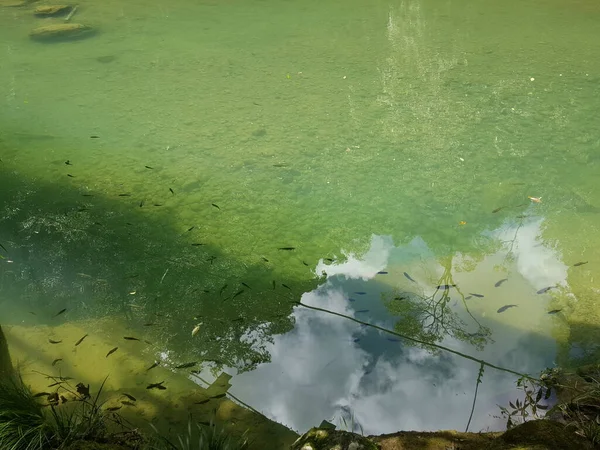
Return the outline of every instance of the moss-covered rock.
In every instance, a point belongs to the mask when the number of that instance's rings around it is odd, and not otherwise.
[[[381,450],[380,446],[376,444],[370,439],[350,432],[334,430],[330,428],[313,428],[302,436],[292,445],[291,450]]]
[[[59,23],[41,27],[35,29],[30,32],[30,36],[33,40],[50,42],[54,41],[79,39],[93,35],[95,31],[90,27],[85,25],[74,23]]]
[[[526,422],[507,431],[500,437],[501,441],[509,445],[517,446],[539,450],[552,450],[556,449],[567,450],[580,450],[593,449],[593,446],[586,440],[567,428],[564,424],[548,420],[535,420]],[[503,447],[506,448],[515,448],[513,447]]]

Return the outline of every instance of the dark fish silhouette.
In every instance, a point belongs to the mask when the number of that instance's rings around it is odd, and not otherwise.
[[[233,299],[245,292],[243,289],[241,290],[240,290],[236,293],[233,295],[232,299]]]
[[[470,295],[466,297],[465,296],[465,300],[468,300],[472,298],[474,296]]]
[[[169,190],[174,196],[175,193],[173,189],[171,188],[169,188]]]
[[[194,362],[191,362],[176,366],[175,365],[175,369],[181,369],[193,367],[197,365],[198,364],[195,360]]]
[[[393,342],[400,342],[400,340],[396,338],[387,338],[388,341]]]
[[[56,317],[66,312],[67,310],[67,308],[65,308],[61,310],[56,314],[55,315],[54,317]]]
[[[507,206],[504,206],[497,208],[492,211],[492,213],[496,213],[500,211],[506,207]]]
[[[153,167],[145,165],[144,167],[148,169],[153,169]]]
[[[370,311],[368,309],[364,309],[362,310],[357,310],[356,313],[366,313]]]
[[[352,298],[348,298],[348,300],[352,302],[356,301],[356,299]]]
[[[58,358],[56,359],[52,362],[52,366],[54,366],[59,362],[63,360],[62,358]]]
[[[156,362],[147,369],[145,370],[148,371],[160,365],[160,362]]]
[[[131,406],[135,407],[136,405],[136,404],[130,401],[121,401],[122,404],[127,406]]]
[[[201,243],[193,243],[190,245],[195,246],[202,246],[207,244]]]
[[[417,283],[416,282],[407,272],[405,272],[403,273],[406,278],[412,282],[413,282]]]
[[[295,247],[279,247],[278,250],[290,251],[295,250]]]
[[[209,397],[212,399],[218,399],[226,397],[226,393],[221,394],[216,395]]]
[[[381,271],[377,272],[377,274],[388,274],[388,272],[386,271]]]
[[[109,407],[105,410],[110,411],[116,411],[122,408],[122,406],[116,406],[114,407]]]
[[[200,405],[202,404],[205,404],[211,401],[210,397],[209,399],[207,399],[197,402],[194,403]]]
[[[189,228],[188,227],[187,232],[193,231],[192,230],[196,227],[194,226],[193,226]]]
[[[107,353],[106,358],[118,350],[118,347],[116,347],[112,349]]]
[[[139,206],[140,208],[144,206],[144,200],[143,200],[141,201],[140,202]]]
[[[127,397],[130,400],[135,402],[136,401],[138,400],[133,396],[129,394],[125,393],[122,394],[122,395]]]
[[[97,135],[91,135],[90,138],[93,139],[98,139],[101,138]]]
[[[282,287],[284,287],[291,291],[291,288],[285,284],[281,283]]]
[[[73,178],[76,177],[71,174],[67,174],[68,178],[69,177]]]
[[[217,204],[213,203],[211,205],[216,208],[220,210],[220,208]]]
[[[267,258],[263,257],[261,257],[263,261],[268,263],[269,261]]]
[[[62,343],[62,340],[54,341],[56,340],[48,339],[49,343],[53,344],[57,344]]]
[[[167,389],[164,385],[163,387],[164,381],[162,381],[162,382],[150,384],[145,388],[148,389],[154,389],[165,390]]]
[[[451,288],[457,286],[454,284],[450,285],[439,285],[435,288],[442,290],[447,290]]]
[[[124,337],[125,340],[136,341],[140,341],[140,339],[133,337],[129,337],[128,336]]]
[[[249,285],[244,282],[241,282],[242,285],[249,289],[251,289]]]
[[[124,197],[128,197],[132,195],[129,193],[122,193],[117,196]]]
[[[501,313],[512,307],[516,307],[519,306],[514,304],[510,304],[502,307],[497,310],[497,313]]]
[[[502,284],[503,283],[509,279],[506,278],[504,279],[502,279],[495,283],[495,287],[500,287]]]
[[[548,314],[555,314],[562,311],[562,309],[556,309],[549,311]]]
[[[475,293],[468,293],[472,296],[480,298],[484,298],[484,295],[479,294]]]
[[[71,160],[67,160],[66,162],[65,160],[65,165],[71,165],[73,164],[69,161]]]
[[[356,291],[358,292],[354,292],[355,294],[360,295],[366,295],[367,293],[363,291]]]
[[[554,288],[556,288],[556,286],[550,286],[541,289],[537,291],[537,294],[541,294],[545,293]]]
[[[588,263],[588,261],[583,261],[573,264],[574,267],[580,266]]]

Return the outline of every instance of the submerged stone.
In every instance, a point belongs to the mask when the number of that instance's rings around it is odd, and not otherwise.
[[[47,42],[65,40],[72,40],[90,36],[95,32],[91,27],[85,25],[74,23],[61,23],[40,27],[35,29],[30,33],[30,37],[35,40]]]

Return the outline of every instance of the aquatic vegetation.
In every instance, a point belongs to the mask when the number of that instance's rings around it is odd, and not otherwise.
[[[42,407],[33,396],[30,390],[24,385],[19,377],[6,377],[0,383],[0,448],[15,450],[36,450],[46,448],[52,440],[53,434],[52,428],[48,422]]]
[[[194,423],[190,415],[186,432],[178,436],[176,443],[163,436],[157,436],[154,443],[149,446],[153,450],[248,450],[251,446],[246,432],[239,438],[235,438],[228,433],[224,428],[215,424],[213,420],[206,422]],[[158,430],[151,424],[157,434]]]

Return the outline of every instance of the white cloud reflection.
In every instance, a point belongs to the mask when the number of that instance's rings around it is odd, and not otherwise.
[[[342,318],[298,306],[294,311],[296,326],[291,332],[275,337],[270,349],[272,362],[232,379],[232,393],[269,417],[302,432],[320,423],[351,412],[366,434],[377,434],[403,430],[464,429],[469,416],[479,367],[477,363],[443,352],[436,354],[388,340],[389,336]],[[362,259],[349,254],[347,262],[337,265],[318,264],[317,271],[326,270],[329,278],[324,285],[302,297],[304,303],[391,327],[393,323],[378,294],[392,287],[372,279],[378,271],[396,265],[400,272],[411,269],[419,281],[418,267],[405,255],[418,255],[420,262],[427,251],[419,239],[400,249],[394,247],[391,239],[374,235],[370,249]],[[539,299],[527,314],[531,322],[523,327],[513,328],[508,314],[496,314],[497,305],[510,302],[503,295],[514,296],[514,291],[494,289],[491,277],[498,277],[488,267],[498,255],[491,255],[491,263],[481,262],[481,271],[454,274],[459,285],[486,281],[490,295],[472,307],[481,323],[492,328],[494,342],[478,353],[470,344],[448,338],[441,344],[496,364],[527,373],[535,373],[552,364],[554,349],[553,341],[540,335],[539,330],[548,324],[548,317]],[[513,247],[516,259],[516,270],[522,277],[521,290],[544,287],[556,283],[564,283],[566,271],[554,252],[535,241],[540,232],[541,220],[522,226]],[[497,406],[515,398],[514,376],[488,368],[485,372],[470,430],[503,429],[504,421],[491,417],[499,413]],[[504,241],[515,236],[515,228],[507,227],[495,234]],[[368,293],[362,297],[351,294],[359,287]],[[365,316],[355,311],[368,308],[370,312]],[[401,277],[395,277],[396,284],[408,281]],[[435,268],[436,264],[433,258],[428,264]]]

